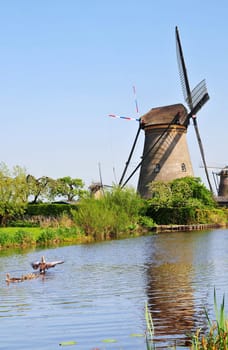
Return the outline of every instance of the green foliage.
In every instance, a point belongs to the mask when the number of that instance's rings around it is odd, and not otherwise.
[[[156,226],[156,224],[152,218],[147,216],[140,216],[139,219],[139,224],[146,228],[151,229],[151,228]]]
[[[160,208],[158,209],[152,206],[149,206],[147,212],[147,216],[151,217],[158,225],[169,225],[173,224],[180,225],[203,224],[214,224],[225,225],[227,222],[227,218],[224,212],[224,210],[215,208],[213,209],[209,209],[205,208],[199,209],[193,207],[171,208]]]
[[[7,232],[1,232],[0,235],[0,246],[3,247],[10,245],[11,245],[12,242],[11,237]]]
[[[85,191],[84,189],[83,191],[84,184],[82,180],[77,178],[71,178],[70,176],[66,176],[58,179],[54,182],[51,191],[53,197],[62,197],[66,199],[66,200],[70,202],[76,200],[77,200],[82,197]]]
[[[35,242],[34,241],[31,234],[30,233],[25,231],[21,229],[22,230],[19,230],[15,233],[14,238],[13,240],[15,244],[22,245],[30,245]]]
[[[41,177],[37,179],[33,176],[29,174],[28,176],[27,174],[27,183],[29,195],[29,197],[32,197],[32,203],[36,203],[40,200],[50,199],[50,188],[52,187],[55,180],[52,179],[46,176]]]
[[[6,228],[0,228],[0,247],[3,248],[17,246],[25,247],[30,246],[30,247],[34,245],[40,246],[58,244],[64,244],[65,242],[70,243],[74,243],[85,242],[86,240],[83,241],[80,230],[76,227],[72,227],[68,228],[64,227],[54,228],[25,228],[8,227]]]
[[[31,232],[32,231],[27,229],[9,228],[1,228],[0,231],[0,246],[3,247],[8,247],[16,245],[17,246],[28,245],[32,246],[35,242],[35,235]]]
[[[121,234],[136,230],[139,218],[141,208],[143,207],[143,201],[136,193],[133,189],[127,189],[113,188],[111,192],[106,193],[105,196],[100,199],[88,198],[83,198],[78,205],[78,211],[73,212],[73,215],[76,225],[82,228],[84,233],[87,235],[91,235],[96,239],[117,238]]]
[[[18,166],[14,168],[12,172],[10,172],[6,165],[3,163],[0,164],[0,225],[6,225],[8,221],[14,216],[23,214],[25,210],[27,203],[27,199],[28,193],[27,188],[26,175],[24,170]]]
[[[212,194],[201,182],[200,178],[188,177],[177,179],[170,182],[152,182],[150,185],[150,189],[152,194],[152,198],[148,200],[148,202],[146,214],[154,219],[157,224],[181,224],[179,225],[191,224],[225,223],[226,219],[223,211],[216,208],[217,206]]]
[[[170,182],[164,182],[156,181],[152,182],[149,186],[152,196],[152,198],[148,200],[150,205],[157,209],[162,208],[186,207],[203,208],[208,207],[212,208],[216,207],[216,203],[211,192],[209,191],[201,181],[200,178],[188,177],[177,179]]]
[[[223,350],[228,349],[228,320],[225,314],[225,296],[223,296],[222,302],[219,308],[217,304],[216,291],[214,288],[214,303],[215,317],[216,317],[215,321],[211,321],[208,314],[207,310],[205,310],[206,315],[208,322],[209,327],[209,331],[205,334],[201,334],[200,328],[192,337],[192,343],[191,350]]]
[[[68,204],[59,204],[43,203],[40,203],[36,204],[28,204],[26,211],[26,214],[30,216],[35,216],[54,217],[59,217],[64,213],[68,213],[66,214],[70,215],[72,210],[77,210],[77,206],[73,204],[72,205]]]
[[[57,236],[55,231],[51,229],[45,229],[47,230],[43,230],[40,235],[38,239],[37,238],[37,243],[43,245],[45,245],[56,240]]]

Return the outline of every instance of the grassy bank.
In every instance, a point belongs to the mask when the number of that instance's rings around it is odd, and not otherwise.
[[[0,228],[0,247],[1,249],[13,247],[20,247],[25,248],[35,246],[40,246],[60,244],[74,244],[87,243],[91,241],[89,238],[83,235],[78,232],[77,228],[57,228],[59,229],[48,227],[50,228],[32,227],[8,227],[4,228]]]

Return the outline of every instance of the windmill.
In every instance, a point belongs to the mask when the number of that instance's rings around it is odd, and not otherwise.
[[[209,96],[207,92],[205,80],[201,81],[191,92],[190,88],[177,26],[176,28],[176,37],[177,53],[181,82],[185,99],[189,107],[189,111],[181,104],[177,104],[154,108],[140,118],[138,118],[139,126],[133,145],[120,182],[120,186],[124,187],[140,167],[140,172],[138,184],[138,192],[143,197],[150,197],[150,192],[148,186],[152,181],[170,181],[174,179],[189,176],[193,176],[193,171],[189,152],[186,137],[187,129],[192,118],[196,134],[210,189],[212,192],[212,189],[207,171],[205,158],[202,143],[199,132],[196,118],[196,114],[208,100]],[[123,180],[136,143],[141,129],[144,130],[145,136],[144,146],[142,159],[124,183]]]
[[[217,193],[218,198],[217,199],[219,203],[220,199],[219,197],[223,197],[227,199],[228,199],[228,165],[224,166],[222,166],[214,165],[216,166],[210,165],[206,167],[208,168],[212,168],[213,169],[212,173],[214,181],[215,186]],[[204,168],[203,164],[199,167]],[[215,169],[219,169],[220,170],[215,170]]]
[[[92,183],[89,187],[90,192],[93,197],[97,199],[103,197],[105,194],[105,189],[107,188],[111,188],[114,186],[108,185],[103,184],[101,168],[101,164],[99,162],[98,164],[99,171],[99,175],[100,181],[98,182],[92,182]]]
[[[220,172],[216,175],[220,177],[220,178],[218,190],[218,196],[223,197],[224,197],[228,198],[228,166],[224,166],[226,167],[222,168]]]

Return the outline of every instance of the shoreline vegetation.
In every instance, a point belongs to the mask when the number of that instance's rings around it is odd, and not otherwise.
[[[131,237],[162,232],[200,230],[212,228],[226,227],[228,223],[228,208],[219,207],[213,195],[198,178],[190,177],[181,178],[168,182],[153,182],[149,184],[150,198],[141,198],[134,188],[121,188],[117,186],[106,187],[91,185],[89,190],[84,189],[84,185],[81,179],[73,179],[68,176],[55,180],[45,176],[38,179],[31,175],[27,175],[24,169],[16,166],[11,173],[5,164],[0,163],[0,249],[15,247],[28,247],[53,245],[90,243],[94,242]]]
[[[182,231],[180,232],[201,231],[212,229],[218,229],[227,228],[228,224],[196,224],[194,225],[157,225],[150,228],[141,227],[141,228],[135,231],[127,232],[121,234],[117,237],[106,237],[102,239],[97,239],[93,236],[88,236],[81,233],[75,228],[67,228],[61,227],[57,228],[21,227],[0,227],[0,250],[11,248],[22,248],[44,247],[80,244],[87,244],[116,239],[123,239],[155,234]]]

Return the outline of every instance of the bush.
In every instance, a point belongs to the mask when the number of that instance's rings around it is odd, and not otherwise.
[[[56,237],[56,232],[50,229],[45,229],[47,230],[43,230],[37,240],[37,243],[43,245],[45,245],[51,242],[55,241]]]
[[[124,234],[137,230],[140,210],[143,206],[143,200],[131,189],[126,189],[114,188],[112,191],[107,193],[100,199],[89,198],[81,200],[78,206],[78,210],[73,212],[72,213],[75,222],[83,231],[88,236],[93,236],[95,240],[101,240],[111,238],[117,238]]]
[[[18,230],[15,234],[13,239],[15,244],[23,245],[27,245],[33,243],[33,240],[31,234],[27,232],[22,230]]]
[[[148,209],[146,214],[154,220],[157,224],[162,225],[169,225],[173,224],[180,225],[203,224],[226,224],[227,220],[226,213],[221,209],[206,209],[208,208],[198,209],[193,207],[173,208],[161,208],[157,209],[151,206]]]
[[[29,216],[35,216],[54,217],[58,217],[66,213],[70,216],[71,211],[77,209],[77,205],[65,204],[57,204],[43,203],[40,203],[36,204],[29,204],[28,206],[25,214]]]

